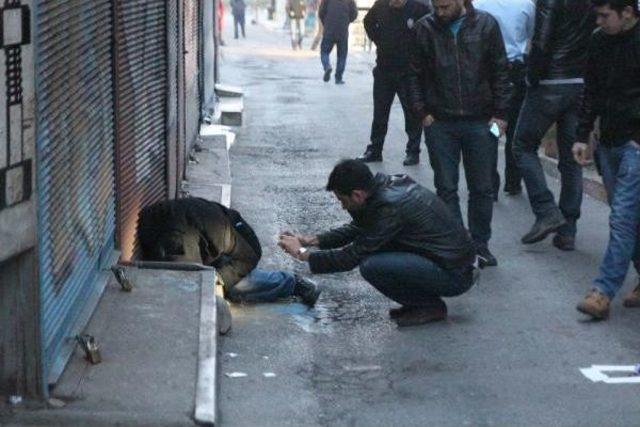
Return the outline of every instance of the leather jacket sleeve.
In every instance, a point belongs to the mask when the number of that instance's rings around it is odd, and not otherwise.
[[[418,24],[414,32],[415,39],[410,48],[410,61],[408,77],[408,94],[411,107],[416,114],[422,121],[429,113],[426,106],[424,88],[424,83],[428,78],[428,63],[429,47],[427,37],[423,28]]]
[[[327,4],[329,0],[321,0],[318,12],[318,16],[319,16],[321,22],[324,24],[327,11]]]
[[[491,29],[489,45],[494,47],[490,49],[491,55],[490,63],[493,69],[489,78],[493,95],[494,105],[494,117],[505,120],[509,109],[511,94],[511,85],[509,77],[508,62],[504,41],[498,23],[494,19],[494,24]]]
[[[368,37],[377,45],[379,40],[379,24],[378,20],[379,18],[380,0],[377,0],[374,4],[370,10],[368,11],[363,20],[363,25]]]
[[[540,80],[542,79],[550,61],[550,51],[558,12],[559,0],[538,0],[536,7],[536,12],[534,34],[531,43],[527,79],[530,85],[537,86]]]
[[[350,12],[350,17],[349,15],[350,22],[354,22],[357,18],[358,14],[358,11],[357,6],[354,0],[350,0],[349,4]]]
[[[384,206],[379,209],[373,226],[360,234],[353,242],[347,246],[340,249],[324,250],[312,252],[309,259],[309,263],[311,271],[317,274],[349,271],[356,267],[369,255],[379,251],[392,241],[402,228],[401,220],[396,208],[392,206]]]
[[[331,249],[343,247],[350,243],[361,233],[361,229],[353,224],[347,224],[318,235],[319,245],[319,249]]]

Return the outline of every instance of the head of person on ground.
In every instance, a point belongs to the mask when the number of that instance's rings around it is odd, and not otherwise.
[[[225,298],[235,302],[270,302],[297,295],[305,304],[313,305],[318,298],[319,292],[316,285],[301,277],[285,271],[269,271],[256,268],[262,254],[261,245],[254,231],[236,210],[230,209],[218,203],[195,197],[181,199],[161,201],[141,209],[138,221],[137,236],[143,260],[177,263],[199,263],[215,267],[217,279],[223,286]]]
[[[640,16],[639,6],[640,2],[637,0],[592,0],[592,3],[596,10],[597,24],[607,35],[616,35],[629,30],[637,24]]]
[[[330,172],[326,190],[332,192],[353,220],[335,229],[314,235],[296,234],[286,231],[281,234],[279,244],[290,255],[309,264],[311,271],[317,274],[343,272],[358,268],[363,278],[381,293],[403,306],[389,313],[401,327],[445,319],[447,310],[445,302],[440,298],[457,296],[467,291],[474,282],[475,248],[466,230],[456,220],[445,205],[434,193],[417,183],[407,175],[388,175],[379,173],[374,176],[365,163],[357,160],[342,160]],[[314,246],[319,250],[307,250]]]

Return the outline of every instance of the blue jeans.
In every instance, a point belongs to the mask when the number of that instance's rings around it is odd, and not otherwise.
[[[225,284],[224,294],[226,298],[233,302],[249,302],[253,303],[262,302],[274,302],[279,299],[292,297],[295,284],[295,278],[293,274],[285,271],[254,269],[250,274],[246,276],[232,287],[227,287]]]
[[[608,196],[611,209],[610,218],[610,234],[609,241],[605,255],[600,267],[599,275],[595,282],[595,286],[603,293],[613,298],[624,282],[630,262],[634,263],[636,269],[640,274],[640,245],[639,238],[640,216],[640,146],[633,142],[629,142],[624,145],[617,147],[598,147],[596,154]]]
[[[323,67],[325,71],[331,68],[330,55],[335,45],[337,45],[337,66],[335,74],[335,80],[342,80],[343,74],[346,67],[346,62],[348,50],[348,37],[336,38],[325,35],[322,40],[320,48],[320,56]]]
[[[361,262],[359,267],[361,275],[374,287],[385,296],[402,305],[418,307],[431,304],[436,297],[452,297],[460,295],[469,290],[473,284],[471,267],[457,270],[445,270],[429,259],[415,254],[403,252],[388,252],[371,255]]]
[[[576,223],[579,217],[582,200],[582,167],[575,162],[571,150],[576,137],[579,107],[584,86],[580,84],[562,84],[560,85],[543,85],[528,89],[519,117],[514,138],[513,153],[525,183],[531,206],[537,219],[541,219],[551,214],[557,207],[552,193],[547,186],[545,174],[538,156],[538,150],[545,135],[555,122],[557,126],[557,142],[559,158],[558,169],[561,175],[561,190],[559,206],[568,224],[559,230],[559,234],[572,236],[576,234]]]
[[[468,210],[468,224],[473,240],[480,245],[486,245],[490,239],[493,208],[493,176],[496,168],[498,140],[490,133],[488,121],[482,120],[436,120],[433,124],[425,129],[425,136],[438,196],[448,205],[452,214],[463,224],[458,192],[460,158],[462,157],[467,185],[469,189]]]

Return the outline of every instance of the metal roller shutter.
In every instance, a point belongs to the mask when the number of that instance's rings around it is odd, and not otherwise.
[[[199,0],[185,0],[184,22],[185,65],[186,117],[186,135],[187,153],[189,152],[199,133],[200,115],[200,108],[199,85],[200,85],[198,64],[199,46]]]
[[[39,262],[41,294],[41,315],[45,370],[51,380],[61,372],[69,355],[68,351],[83,311],[99,291],[97,280],[102,257],[112,251],[115,222],[113,110],[111,4],[109,0],[92,0],[44,1],[37,1],[36,23],[37,111]]]
[[[138,212],[141,208],[167,197],[167,145],[166,126],[168,85],[167,56],[167,0],[115,0],[115,70],[116,160],[117,205],[118,241],[124,260],[129,260],[135,253],[134,238]]]

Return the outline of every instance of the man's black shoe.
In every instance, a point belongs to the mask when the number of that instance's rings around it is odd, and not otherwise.
[[[445,320],[447,316],[447,307],[444,301],[437,297],[433,302],[425,306],[415,307],[402,307],[398,309],[392,314],[390,309],[390,315],[396,322],[399,327],[415,326],[427,323]]]
[[[575,237],[566,235],[556,234],[553,239],[552,244],[557,248],[563,251],[575,251]]]
[[[365,152],[362,156],[357,157],[357,161],[358,160],[368,163],[369,162],[382,162],[383,160],[382,154],[381,152],[376,150],[369,147],[368,147]]]
[[[563,226],[566,225],[566,220],[560,211],[556,210],[555,212],[546,217],[536,221],[529,232],[522,237],[521,242],[524,244],[532,244],[543,240],[550,234],[556,231]]]
[[[345,81],[341,79],[336,79],[335,82],[336,85],[344,85],[345,83]]]
[[[409,166],[416,165],[419,163],[419,154],[413,153],[408,153],[405,158],[403,162],[404,167],[405,166]]]
[[[506,195],[512,196],[516,196],[522,194],[522,186],[520,185],[505,185],[504,188],[504,192],[508,194]]]
[[[324,73],[323,80],[325,82],[329,82],[330,78],[331,78],[332,68],[328,68]]]
[[[317,301],[321,292],[318,286],[314,282],[299,275],[295,275],[295,281],[293,293],[295,297],[296,296],[306,305],[313,307]]]
[[[494,267],[498,265],[498,262],[494,255],[491,253],[487,246],[481,245],[476,248],[476,252],[478,259],[478,264],[481,269],[483,269],[486,267]]]

